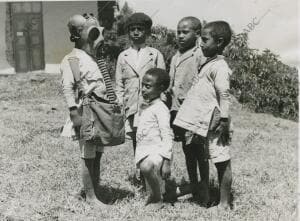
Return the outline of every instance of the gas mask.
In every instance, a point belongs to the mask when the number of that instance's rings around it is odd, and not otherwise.
[[[70,39],[71,41],[76,43],[79,48],[85,51],[89,54],[93,56],[95,56],[100,53],[101,53],[101,45],[102,47],[104,41],[103,32],[104,28],[100,26],[98,20],[92,15],[94,14],[86,14],[82,15],[73,15],[70,19],[68,23],[68,26],[70,34],[71,34]]]

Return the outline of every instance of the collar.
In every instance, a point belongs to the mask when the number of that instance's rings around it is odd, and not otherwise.
[[[208,63],[214,62],[215,61],[224,60],[224,56],[222,55],[217,55],[211,58],[207,58],[205,62],[202,66],[203,66]]]
[[[215,62],[220,60],[224,60],[224,56],[222,55],[217,55],[211,58],[207,58],[205,62],[200,66],[199,71],[206,65],[210,63]]]
[[[125,51],[124,55],[127,56],[131,53],[135,52],[133,53],[139,52],[143,50],[148,50],[149,47],[145,45],[144,46],[139,49],[140,50],[135,49],[131,46],[126,50]]]
[[[180,53],[178,50],[177,52],[174,59],[175,63],[176,68],[177,67],[181,65],[184,61],[194,56],[196,52],[196,51],[200,48],[196,46],[192,48],[183,53]]]
[[[198,49],[200,48],[198,46],[194,46],[194,47],[182,53],[179,52],[179,49],[178,51],[178,55],[181,56],[187,54],[196,52],[197,48]]]
[[[130,48],[135,51],[139,51],[145,48],[146,48],[146,44],[144,43],[140,45],[139,49],[135,49],[133,45],[132,44]]]
[[[89,56],[84,50],[76,48],[73,48],[73,52],[74,52],[79,55],[88,56]]]
[[[158,103],[161,99],[159,98],[157,98],[149,102],[145,101],[147,100],[142,99],[142,101],[140,105],[141,112],[143,110],[144,110],[149,107],[153,105],[154,104]]]

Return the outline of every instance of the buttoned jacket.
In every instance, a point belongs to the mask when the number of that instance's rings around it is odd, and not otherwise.
[[[137,51],[131,47],[120,54],[118,58],[116,69],[116,93],[118,98],[120,102],[123,102],[125,113],[127,117],[134,114],[138,112],[139,106],[139,102],[142,98],[141,97],[141,82],[144,75],[146,71],[152,68],[158,67],[159,68],[165,69],[165,63],[162,55],[157,49],[147,46],[143,48],[138,53],[138,60],[137,57]]]
[[[206,60],[202,53],[201,47],[195,47],[181,54],[179,51],[173,56],[170,67],[170,72],[169,72],[171,80],[169,92],[170,90],[172,98],[172,103],[171,110],[177,111],[185,98],[188,91],[191,88],[194,77],[196,76],[200,67]]]

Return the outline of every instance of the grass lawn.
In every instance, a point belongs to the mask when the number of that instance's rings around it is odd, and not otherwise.
[[[267,114],[256,114],[247,110],[237,103],[233,103],[232,113],[235,131],[232,145],[233,191],[233,211],[227,212],[205,209],[191,202],[188,196],[182,198],[172,206],[168,204],[162,209],[158,211],[151,211],[144,208],[145,194],[138,191],[137,187],[133,186],[128,178],[133,170],[133,157],[132,148],[129,141],[122,146],[106,148],[106,152],[102,160],[101,175],[101,185],[107,199],[112,205],[104,209],[93,209],[83,203],[72,198],[71,194],[80,189],[79,162],[79,147],[75,142],[60,137],[59,131],[67,116],[67,110],[61,91],[59,74],[50,76],[22,74],[4,77],[0,77],[0,183],[0,220],[155,220],[296,220],[297,192],[297,143],[298,125],[294,122],[274,117]],[[176,144],[174,148],[173,174],[179,182],[183,176],[187,180],[184,158],[180,145]],[[211,174],[212,183],[217,185],[216,172],[212,165]]]

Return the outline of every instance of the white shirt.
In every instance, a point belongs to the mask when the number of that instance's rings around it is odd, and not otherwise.
[[[106,93],[106,89],[105,84],[103,80],[103,77],[96,63],[91,56],[81,49],[73,48],[72,52],[65,56],[62,61],[60,68],[62,76],[62,80],[63,90],[67,103],[68,107],[76,106],[74,85],[75,83],[73,74],[68,60],[70,57],[74,57],[78,58],[79,62],[79,66],[81,81],[81,85],[83,89],[86,93],[93,91],[96,95],[107,100]]]
[[[213,112],[216,107],[220,110],[221,118],[229,118],[229,112],[230,98],[229,89],[230,77],[232,72],[226,62],[223,56],[219,55],[216,58],[203,65],[198,75],[194,79],[193,84],[188,93],[177,114],[173,124],[200,135],[206,137],[209,129],[209,125],[211,121]]]
[[[170,127],[170,114],[168,109],[166,105],[158,98],[152,102],[146,109],[142,110],[141,114],[139,118],[138,126],[136,135],[137,143],[135,158],[135,162],[138,163],[147,156],[151,154],[158,154],[167,159],[171,160],[172,156],[173,137],[173,133]]]

